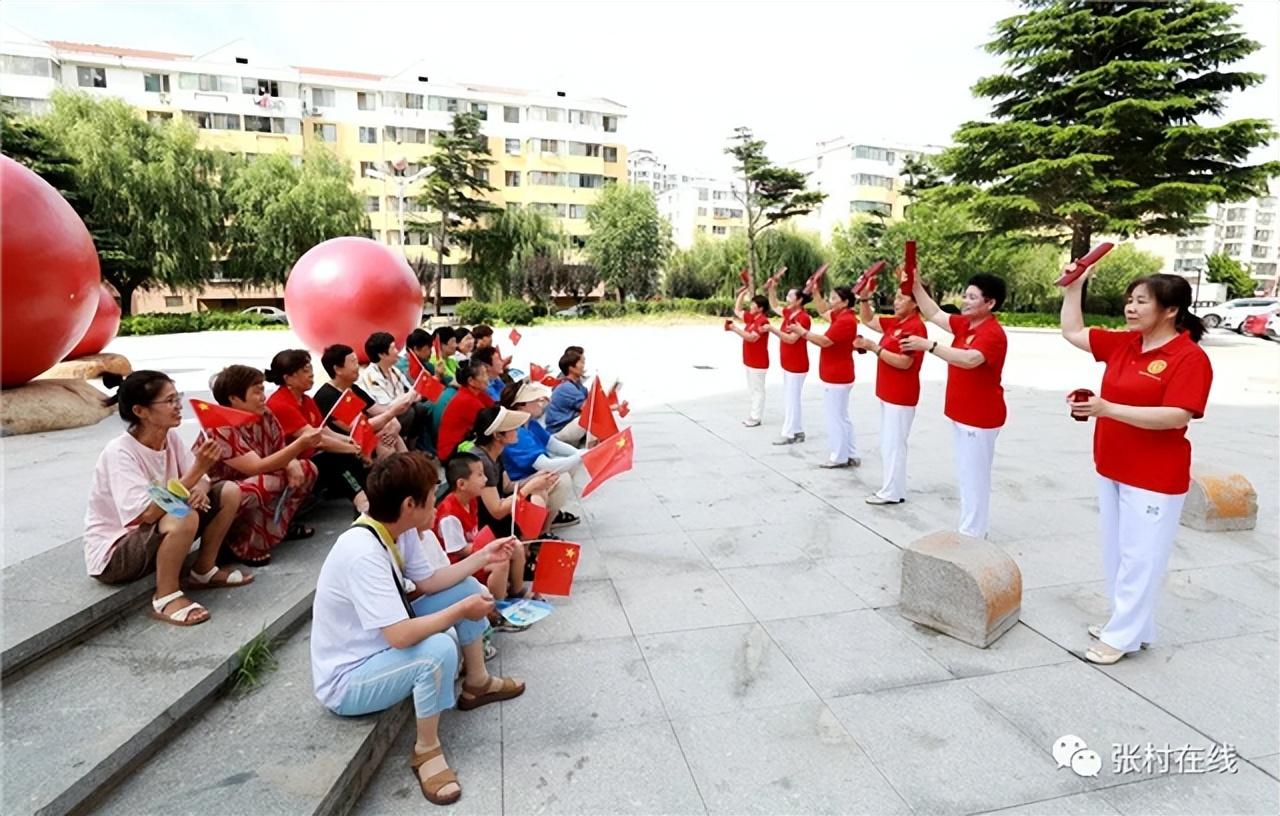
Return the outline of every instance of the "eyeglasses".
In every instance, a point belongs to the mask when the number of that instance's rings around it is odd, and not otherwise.
[[[180,406],[184,396],[182,393],[178,393],[168,398],[151,402],[150,405],[156,405],[167,404],[171,406]]]

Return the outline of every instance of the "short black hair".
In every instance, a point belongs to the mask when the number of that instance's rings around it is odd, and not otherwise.
[[[501,409],[497,406],[484,408],[478,413],[472,431],[472,435],[477,446],[484,446],[490,444],[494,437],[485,433],[497,418]]]
[[[446,469],[447,488],[451,491],[456,490],[458,481],[471,477],[471,464],[481,464],[480,457],[468,452],[457,452],[449,459]]]
[[[393,335],[388,332],[382,331],[371,333],[364,343],[364,350],[371,363],[376,363],[382,355],[388,352],[391,346],[395,341]]]
[[[460,343],[463,339],[471,334],[471,330],[467,327],[463,326],[458,326],[454,331],[454,338]]]
[[[415,451],[393,454],[379,459],[368,474],[365,484],[365,491],[369,504],[368,514],[375,520],[385,523],[393,522],[399,519],[403,502],[407,498],[421,504],[433,501],[438,475],[433,462],[422,452]]]
[[[117,388],[116,394],[106,400],[108,406],[117,404],[120,417],[132,428],[138,426],[141,420],[134,412],[133,408],[151,405],[166,385],[174,382],[167,374],[153,370],[137,370],[122,379],[117,375],[107,372],[102,379],[105,386]]]
[[[288,349],[279,352],[274,356],[268,369],[263,372],[265,380],[281,387],[284,383],[284,378],[301,370],[311,364],[311,356],[309,351],[300,349]]]
[[[985,299],[989,299],[994,301],[993,311],[1000,309],[1006,297],[1007,291],[1006,282],[998,276],[988,273],[977,273],[968,280],[966,286],[974,286],[979,289]]]
[[[457,339],[453,328],[448,326],[439,326],[433,333],[433,339],[438,339],[442,346],[446,344],[451,340]]]
[[[482,324],[473,327],[470,332],[476,340],[479,341],[485,338],[493,336],[494,332],[493,328],[487,325]]]
[[[459,363],[456,369],[454,376],[455,382],[460,388],[470,383],[484,363],[471,360],[466,360]]]
[[[354,353],[354,349],[344,344],[334,344],[325,348],[322,353],[321,360],[321,364],[324,370],[329,377],[333,377],[337,368],[345,363],[347,357]]]
[[[419,349],[430,345],[432,340],[432,334],[420,328],[416,328],[411,331],[407,337],[405,345],[407,349]]]
[[[575,345],[571,345],[565,348],[565,353],[574,352],[580,355],[585,355],[585,351],[583,347]]]
[[[494,357],[497,353],[497,349],[492,346],[474,351],[470,359],[473,364],[480,363],[485,365],[492,366]]]
[[[265,376],[263,371],[249,366],[238,364],[233,364],[226,367],[214,377],[211,388],[215,401],[224,406],[231,406],[230,397],[245,399],[249,389],[264,382]]]
[[[519,391],[527,380],[514,380],[504,386],[501,392],[499,400],[499,404],[511,411],[516,403],[516,398]]]
[[[579,362],[583,357],[583,352],[577,351],[570,347],[560,359],[558,365],[562,375],[568,374],[569,370]]]

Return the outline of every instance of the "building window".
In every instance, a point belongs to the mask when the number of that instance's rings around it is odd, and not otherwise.
[[[281,118],[246,115],[244,118],[244,131],[267,133],[284,133],[284,122]]]
[[[560,145],[559,140],[539,139],[539,152],[543,154],[558,155],[560,151]]]
[[[708,213],[708,209],[705,207],[697,207],[696,214],[699,217],[705,217]]]
[[[378,196],[366,196],[364,203],[364,212],[376,212],[380,211],[380,200]]]
[[[603,160],[608,163],[616,163],[618,160],[618,154],[617,147],[609,146],[605,146],[603,149]]]
[[[1226,217],[1227,221],[1242,221],[1245,217],[1245,208],[1241,207],[1237,207],[1228,209]]]
[[[567,186],[572,187],[594,189],[600,188],[604,186],[605,177],[598,174],[567,173]]]
[[[184,304],[184,298],[181,296],[164,296],[164,304],[166,308],[181,308]]]
[[[550,172],[546,171],[529,171],[527,174],[527,180],[530,186],[564,186],[563,173]]]
[[[567,217],[573,219],[585,219],[587,216],[587,205],[583,204],[570,204],[568,207]]]
[[[713,217],[721,219],[726,218],[740,218],[744,215],[742,209],[730,208],[722,208],[718,207],[714,209]]]
[[[357,104],[358,110],[367,111],[375,111],[377,107],[376,94],[372,92],[357,92]]]
[[[105,68],[89,66],[77,66],[77,82],[80,87],[107,88],[107,84],[105,72]]]
[[[477,115],[478,118],[483,121],[487,121],[488,108],[487,103],[477,102],[472,102],[470,106],[471,112]]]
[[[696,225],[697,232],[706,234],[707,230],[707,226],[703,224]]]
[[[1273,196],[1268,196],[1266,197],[1262,197],[1257,200],[1257,207],[1264,209],[1272,209],[1276,207],[1277,198]]]
[[[367,161],[362,161],[359,163],[360,173],[360,177],[365,177],[370,170],[378,170],[377,164],[375,162]]]
[[[422,94],[407,93],[401,92],[389,92],[384,94],[384,102],[389,107],[407,109],[423,109],[424,98]]]
[[[0,72],[13,75],[47,77],[55,76],[54,66],[51,60],[42,58],[7,55],[1,55],[0,60]]]
[[[865,159],[884,162],[892,164],[896,161],[896,152],[883,148],[867,146],[855,146],[853,149],[853,157],[856,159]]]
[[[850,202],[850,214],[870,213],[885,216],[891,216],[891,207],[888,203],[860,200],[855,200]]]
[[[1254,229],[1254,242],[1269,242],[1272,237],[1272,231],[1270,230]]]
[[[517,171],[505,171],[504,176],[504,183],[506,187],[520,187],[520,173]]]
[[[504,106],[504,122],[511,123],[520,123],[520,108],[513,106]]]
[[[330,88],[320,88],[316,87],[311,89],[311,98],[313,107],[334,107],[336,103],[336,94],[334,89]]]
[[[1241,244],[1237,243],[1226,243],[1222,245],[1222,251],[1229,256],[1236,257],[1240,256]]]
[[[240,116],[236,114],[229,114],[198,112],[189,111],[184,113],[199,129],[220,130],[241,130]]]
[[[337,132],[335,124],[317,123],[313,125],[313,133],[318,140],[325,142],[337,142]]]
[[[1224,238],[1239,238],[1243,237],[1245,227],[1237,225],[1235,226],[1229,226],[1225,227],[1223,235]]]
[[[155,73],[144,74],[144,90],[147,92],[157,93],[170,91],[170,76],[167,74]]]
[[[458,99],[433,96],[428,97],[428,109],[432,111],[443,111],[451,113],[455,113],[459,111],[460,107],[460,103]]]
[[[609,132],[616,132],[617,130],[618,117],[614,116],[606,115],[602,117],[604,131]]]
[[[179,89],[208,92],[236,93],[239,89],[239,81],[237,77],[217,75],[179,73]]]
[[[281,97],[280,84],[277,80],[259,79],[244,77],[241,82],[241,90],[243,94],[249,95],[275,97]]]
[[[888,189],[892,189],[894,180],[890,177],[858,173],[853,175],[853,182],[855,186],[863,186],[882,187]]]
[[[1265,277],[1275,277],[1277,270],[1277,263],[1266,263],[1258,264],[1254,263],[1251,268],[1254,275]]]
[[[505,151],[507,155],[520,155],[521,151],[521,143],[519,139],[513,139],[509,138],[505,140]]]
[[[601,153],[601,145],[597,144],[577,142],[570,141],[569,144],[569,155],[574,156],[599,157]]]
[[[705,188],[698,188],[698,201],[708,201],[708,190]]]
[[[396,127],[388,125],[384,129],[384,140],[399,143],[408,143],[425,144],[427,140],[427,130],[419,128]]]
[[[358,134],[360,143],[371,144],[377,143],[377,128],[368,126],[360,126]]]
[[[529,121],[561,122],[564,118],[564,110],[557,108],[551,108],[536,106],[529,107]]]
[[[1252,247],[1251,257],[1256,258],[1265,258],[1269,256],[1270,248],[1264,245],[1256,245]]]
[[[1274,218],[1274,213],[1268,212],[1257,212],[1255,215],[1255,223],[1258,225],[1272,225]]]
[[[724,200],[728,200],[732,197],[728,191],[718,190],[713,192],[713,200],[720,201]]]
[[[725,226],[712,226],[712,235],[727,235],[727,230]]]

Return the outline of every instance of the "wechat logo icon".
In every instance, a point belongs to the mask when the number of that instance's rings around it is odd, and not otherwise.
[[[1101,758],[1095,751],[1089,750],[1083,739],[1074,735],[1065,735],[1055,740],[1051,751],[1058,768],[1068,767],[1080,777],[1098,777],[1102,764]]]

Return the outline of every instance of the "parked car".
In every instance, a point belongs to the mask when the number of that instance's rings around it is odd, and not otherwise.
[[[1213,306],[1197,310],[1197,314],[1201,317],[1208,328],[1226,328],[1238,331],[1243,319],[1249,315],[1266,312],[1280,302],[1275,298],[1238,298]]]
[[[590,316],[594,310],[591,303],[580,303],[563,310],[557,311],[554,315],[562,317],[575,317]]]
[[[241,310],[240,314],[251,314],[259,316],[266,322],[288,325],[288,319],[285,311],[277,307],[271,306],[253,306]]]
[[[1278,329],[1280,329],[1280,305],[1276,305],[1267,311],[1247,316],[1241,323],[1241,333],[1261,337],[1276,338]]]

